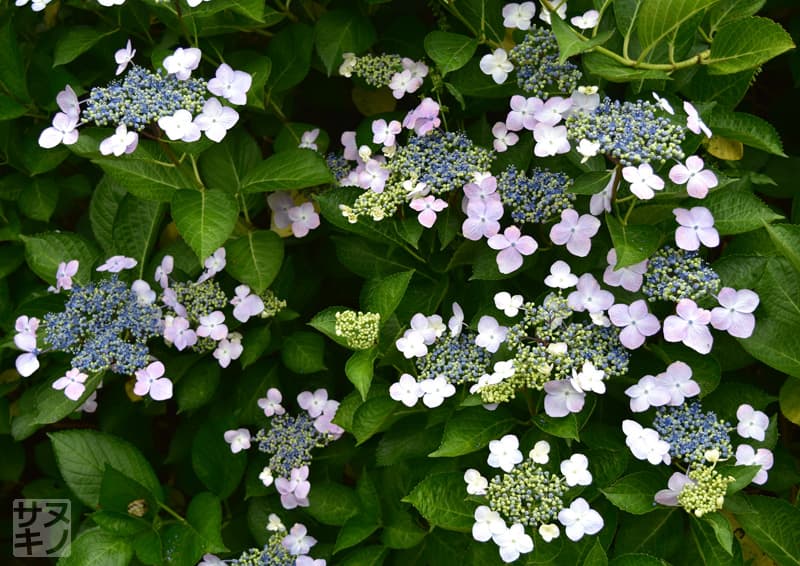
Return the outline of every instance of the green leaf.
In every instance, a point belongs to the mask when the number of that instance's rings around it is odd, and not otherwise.
[[[104,157],[93,159],[92,162],[102,168],[107,175],[124,187],[132,194],[142,199],[168,203],[176,190],[192,187],[193,183],[184,176],[181,169],[169,163],[169,156],[155,142],[141,141],[133,153],[119,157]]]
[[[733,21],[719,28],[715,36],[711,48],[711,56],[708,62],[709,74],[728,74],[758,67],[769,60],[795,47],[790,35],[778,24],[770,19],[759,17],[751,17]]]
[[[614,14],[618,30],[623,37],[627,37],[633,32],[638,13],[643,4],[642,0],[615,0],[613,3]]]
[[[309,497],[310,506],[306,508],[307,513],[323,524],[338,526],[344,525],[348,519],[357,514],[359,510],[358,498],[354,490],[338,483],[330,482],[314,482]]]
[[[705,523],[710,527],[714,537],[721,547],[729,554],[733,555],[733,530],[731,525],[727,518],[720,513],[705,514],[700,522]]]
[[[609,566],[670,566],[670,564],[664,560],[655,556],[641,553],[634,553],[630,554],[626,554],[618,555],[609,562]]]
[[[437,65],[443,75],[461,68],[469,62],[476,50],[478,43],[475,39],[459,34],[440,31],[432,31],[425,37],[424,44],[425,50],[428,55]]]
[[[103,251],[109,254],[113,249],[113,226],[120,204],[127,193],[124,187],[113,181],[107,176],[103,176],[97,185],[92,195],[89,208],[89,217],[93,234],[97,242],[103,247]]]
[[[781,413],[789,420],[795,424],[800,424],[800,380],[788,376],[780,390],[779,399]]]
[[[24,106],[6,95],[0,95],[0,121],[11,120],[25,114],[27,110]]]
[[[431,525],[452,531],[467,532],[471,531],[473,523],[474,504],[465,499],[463,472],[449,472],[429,476],[418,484],[414,488],[402,501],[412,504]]]
[[[218,420],[208,421],[201,425],[192,442],[191,453],[192,468],[199,479],[209,490],[222,499],[229,497],[237,488],[244,474],[247,462],[247,457],[245,453],[232,454],[228,444],[224,441],[224,431],[236,428],[234,422]]]
[[[764,226],[771,240],[779,251],[786,257],[796,270],[800,271],[800,240],[800,225],[782,224],[772,226],[765,224]]]
[[[747,497],[747,501],[753,509],[752,513],[738,513],[736,517],[748,536],[752,538],[760,548],[779,564],[784,565],[800,565],[800,542],[796,535],[800,527],[800,510],[783,500],[773,497],[753,495]]]
[[[705,515],[701,521],[694,518],[690,521],[692,538],[698,555],[705,566],[739,566],[743,564],[740,548],[737,541],[735,548],[736,554],[734,552],[732,533],[728,525],[728,530],[731,537],[729,549],[726,550],[715,536],[714,523],[707,521],[705,517],[715,517],[717,521],[727,523],[727,521],[719,512]]]
[[[735,112],[717,107],[711,114],[708,121],[708,125],[713,131],[714,135],[739,141],[748,146],[756,148],[781,157],[786,157],[779,134],[771,124],[756,116],[741,112]]]
[[[254,167],[250,171],[243,180],[241,190],[246,193],[298,189],[331,183],[333,179],[324,159],[314,151],[307,149],[294,149],[280,152],[271,156]]]
[[[190,369],[177,383],[175,387],[175,399],[177,403],[179,413],[196,409],[205,405],[213,399],[220,381],[221,369],[216,360],[203,360],[192,365]]]
[[[236,194],[240,192],[244,176],[261,161],[261,153],[256,141],[241,129],[236,129],[226,137],[225,143],[216,144],[201,154],[198,163],[199,170],[204,181],[209,188],[222,190]]]
[[[721,235],[728,235],[748,232],[763,227],[765,223],[769,223],[784,218],[771,209],[748,189],[724,189],[711,192],[703,203],[711,212],[714,218],[714,226]]]
[[[447,421],[441,443],[437,450],[429,454],[430,457],[456,457],[476,451],[488,446],[490,441],[499,438],[511,430],[515,424],[515,420],[509,411],[503,407],[499,407],[496,411],[488,411],[481,406],[467,408],[457,412]]]
[[[223,542],[221,533],[222,527],[222,507],[220,499],[212,493],[203,492],[196,495],[191,501],[186,513],[186,520],[196,531],[203,542],[203,551],[211,553],[228,552]]]
[[[316,314],[308,324],[314,328],[327,336],[332,340],[345,348],[350,348],[345,337],[336,334],[335,328],[336,320],[335,316],[337,312],[348,310],[347,307],[332,306],[325,309]]]
[[[283,261],[284,253],[284,246],[283,241],[275,232],[262,230],[251,232],[244,236],[231,241],[226,245],[227,259],[226,271],[233,277],[251,287],[252,291],[256,293],[261,293],[265,291],[277,276]]]
[[[479,98],[508,98],[516,92],[516,86],[513,80],[508,80],[502,84],[498,84],[489,76],[485,74],[480,70],[477,58],[468,62],[468,64],[454,72],[448,77],[448,81],[461,95]]]
[[[252,50],[244,50],[231,53],[228,60],[230,65],[235,69],[244,71],[250,74],[252,78],[251,88],[247,91],[247,105],[263,109],[265,102],[265,87],[272,70],[272,62],[270,58],[265,56],[260,52]],[[247,139],[247,158],[250,157],[251,148],[255,148],[256,163],[261,157],[261,152],[254,140],[244,131],[237,129],[240,133],[239,140],[243,141]],[[238,149],[233,149],[234,154],[238,154],[237,161],[241,164],[244,156]],[[227,143],[218,145],[229,145]],[[265,8],[262,2],[261,7]]]
[[[666,487],[662,476],[653,472],[643,471],[630,474],[621,478],[616,482],[607,487],[600,490],[612,504],[623,511],[636,515],[646,514],[658,508],[654,505],[654,496],[657,491]]]
[[[671,77],[663,71],[638,69],[625,65],[608,56],[595,52],[591,52],[583,55],[583,63],[588,73],[603,78],[612,82],[630,82],[636,80],[652,79],[659,80],[667,80]]]
[[[713,7],[709,12],[709,22],[713,31],[722,24],[738,19],[754,15],[761,10],[766,2],[766,0],[722,0]]]
[[[340,530],[337,536],[333,552],[337,553],[345,549],[350,548],[358,544],[364,540],[377,530],[380,526],[374,519],[362,517],[356,515],[347,520]]]
[[[14,18],[7,18],[5,23],[0,28],[0,86],[20,102],[30,101],[30,95],[27,87],[26,76],[26,67],[22,59],[17,39],[18,35],[14,27]]]
[[[583,566],[608,566],[608,558],[599,539],[595,539],[594,544],[586,555],[582,562]]]
[[[387,394],[382,396],[371,397],[357,408],[353,416],[352,429],[348,429],[356,438],[358,445],[362,444],[367,440],[377,433],[388,428],[395,417],[395,413],[399,410],[398,403],[390,398]]]
[[[380,313],[382,323],[389,319],[399,305],[403,298],[413,275],[415,271],[407,271],[397,273],[380,278],[367,281],[363,287],[360,296],[360,303],[365,312]]]
[[[45,222],[49,221],[51,216],[55,210],[59,196],[59,189],[54,179],[47,177],[35,177],[29,186],[23,189],[19,196],[17,201],[20,211],[29,218]]]
[[[193,250],[201,261],[208,257],[217,249],[224,244],[232,232],[238,217],[239,209],[236,199],[227,192],[209,190],[205,191],[181,190],[174,193],[171,205],[171,213],[179,232],[185,241]]]
[[[799,280],[796,272],[784,261],[772,257],[768,262],[763,276],[755,288],[760,298],[760,304],[756,314],[757,321],[753,335],[749,338],[739,340],[742,347],[752,356],[778,370],[796,377],[800,377],[800,336],[795,330],[800,327],[800,302],[798,298]]]
[[[606,214],[606,221],[617,256],[616,268],[619,269],[633,265],[651,257],[658,248],[660,240],[660,231],[653,225],[623,225],[614,215]]]
[[[62,557],[58,562],[58,566],[127,566],[133,557],[133,548],[127,538],[114,535],[107,532],[100,528],[91,528],[80,533],[71,544],[69,556]]]
[[[396,549],[404,549],[411,548],[419,544],[425,537],[427,533],[412,517],[410,513],[402,509],[390,507],[385,518],[381,535],[381,542],[389,548]]]
[[[77,234],[65,232],[51,232],[28,236],[20,236],[25,244],[26,260],[30,268],[42,279],[53,285],[56,283],[56,273],[59,263],[75,259],[79,260],[79,270],[75,278],[79,281],[88,281],[94,265],[100,256],[100,252],[93,243]]]
[[[612,30],[607,30],[590,39],[586,38],[556,14],[553,14],[551,18],[553,32],[555,35],[559,48],[559,59],[562,64],[570,57],[587,51],[608,41],[615,32]]]
[[[137,260],[137,278],[143,279],[148,257],[152,250],[159,236],[161,224],[166,212],[166,206],[162,203],[141,200],[131,195],[126,195],[119,204],[112,230],[113,237],[114,251]]]
[[[378,566],[382,565],[389,550],[381,546],[364,546],[350,553],[339,562],[339,566]]]
[[[681,25],[698,13],[703,11],[719,0],[643,0],[639,13],[637,25],[638,35],[641,44],[642,52],[651,51],[653,47],[664,40],[673,39]]]
[[[102,478],[108,465],[145,487],[158,499],[162,499],[160,483],[149,463],[135,447],[126,441],[104,433],[90,430],[75,430],[49,433],[59,470],[66,483],[79,500],[90,507],[95,508],[99,503]]]
[[[593,195],[600,192],[605,189],[611,179],[612,173],[608,171],[593,171],[582,175],[575,179],[574,183],[568,190],[573,193],[584,195]]]
[[[431,452],[437,449],[439,444],[439,433],[442,427],[425,429],[425,423],[416,418],[405,418],[397,423],[381,437],[376,450],[376,462],[378,466],[392,466],[404,460],[424,457]]]
[[[114,29],[105,33],[99,33],[97,29],[92,27],[76,26],[67,28],[65,33],[60,37],[55,46],[53,58],[53,67],[66,64],[74,60],[79,56],[89,50],[103,38],[117,32]]]
[[[375,42],[376,32],[370,20],[360,14],[346,10],[334,10],[323,13],[317,21],[314,30],[314,40],[317,51],[328,75],[343,61],[342,54],[349,51],[358,55],[364,52]]]
[[[362,399],[366,400],[369,389],[372,382],[375,360],[378,354],[378,350],[377,345],[365,350],[361,350],[354,352],[345,364],[345,373],[349,381],[355,386],[357,391],[361,394]]]
[[[266,52],[267,56],[271,59],[273,70],[268,79],[267,85],[271,91],[280,92],[297,85],[305,78],[309,71],[310,67],[314,35],[312,28],[302,23],[296,23],[286,27],[278,33],[269,41]]]
[[[562,438],[575,440],[579,440],[579,429],[577,417],[573,412],[563,417],[551,417],[545,414],[536,415],[533,419],[533,423],[541,430],[546,433]]]
[[[203,554],[203,544],[197,533],[189,524],[174,522],[166,525],[160,532],[161,536],[162,550],[161,564],[165,566],[186,566],[197,563]]]
[[[287,337],[281,350],[281,358],[285,366],[290,370],[299,374],[311,374],[326,369],[324,362],[325,341],[322,337],[315,333],[303,331],[297,331]]]

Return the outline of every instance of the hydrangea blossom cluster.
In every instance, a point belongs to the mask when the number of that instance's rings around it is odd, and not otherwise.
[[[428,74],[429,70],[424,62],[418,61],[392,54],[373,55],[369,54],[359,57],[352,53],[343,53],[343,62],[339,68],[339,74],[348,78],[354,75],[363,80],[370,86],[378,88],[386,86],[392,90],[394,98],[401,99],[406,93],[414,93],[422,86],[424,79]]]
[[[336,335],[344,337],[350,347],[357,350],[361,350],[369,348],[377,343],[380,326],[380,313],[364,312],[348,310],[335,313],[335,331]]]
[[[713,450],[717,451],[719,458],[726,459],[731,455],[733,451],[728,432],[730,428],[729,423],[718,419],[716,414],[712,411],[704,412],[699,402],[683,403],[676,407],[667,406],[657,408],[657,413],[653,421],[653,426],[663,440],[669,443],[670,447],[669,453],[672,458],[685,464],[702,463],[706,458],[706,452]]]
[[[716,295],[720,287],[720,279],[716,273],[697,252],[684,250],[670,246],[665,246],[654,253],[648,262],[641,291],[651,301],[661,300],[674,302],[678,302],[682,299],[700,300],[708,296]]]
[[[566,174],[536,167],[527,176],[524,171],[519,171],[511,164],[498,176],[497,185],[503,204],[509,212],[512,220],[517,224],[530,223],[544,223],[555,217],[560,215],[563,210],[571,208],[571,204],[575,199],[575,195],[569,191],[573,181]]]
[[[317,540],[308,534],[307,526],[296,522],[288,532],[283,523],[277,515],[273,513],[269,515],[269,521],[266,527],[271,534],[262,548],[252,548],[244,552],[238,557],[232,560],[223,561],[213,555],[207,554],[198,566],[221,566],[225,565],[238,566],[260,566],[264,565],[277,566],[325,566],[327,562],[323,559],[313,559],[309,554],[312,547],[316,545]]]
[[[568,61],[559,63],[559,50],[555,35],[552,31],[543,27],[532,25],[522,42],[511,49],[508,55],[510,62],[516,70],[517,84],[522,90],[535,96],[541,97],[549,92],[568,93],[574,91],[583,75],[576,65]]]
[[[568,491],[570,487],[591,485],[593,478],[588,469],[588,460],[583,454],[575,454],[560,463],[560,474],[545,468],[550,461],[550,444],[546,441],[538,441],[525,459],[519,448],[519,438],[510,434],[489,443],[490,453],[487,462],[489,466],[503,470],[489,480],[482,476],[478,470],[468,469],[464,476],[468,494],[485,498],[486,504],[477,507],[474,514],[475,522],[472,529],[473,538],[481,543],[491,541],[497,545],[502,561],[509,563],[534,549],[533,539],[528,533],[537,532],[546,543],[560,536],[559,522],[569,539],[575,543],[586,535],[596,535],[605,525],[598,512],[590,508],[585,499],[578,497],[569,502]]]
[[[258,450],[269,455],[269,463],[262,471],[259,477],[266,487],[274,484],[280,496],[283,507],[289,509],[309,506],[308,497],[311,485],[308,479],[313,449],[324,447],[341,436],[345,430],[332,422],[339,407],[339,402],[328,398],[327,390],[305,391],[296,396],[298,404],[304,411],[295,416],[289,415],[281,404],[283,396],[277,388],[269,388],[266,397],[258,400],[258,405],[270,419],[270,429],[260,429],[253,438],[247,429],[230,430],[225,433],[225,439],[231,446],[232,453],[236,453],[243,449],[249,449],[251,440],[258,442]]]
[[[685,136],[684,128],[661,115],[661,107],[648,101],[621,102],[605,97],[596,108],[590,111],[578,111],[571,114],[566,123],[569,138],[578,141],[586,139],[599,145],[599,152],[626,166],[637,166],[644,163],[655,164],[674,159],[683,159],[684,155],[681,144]]]

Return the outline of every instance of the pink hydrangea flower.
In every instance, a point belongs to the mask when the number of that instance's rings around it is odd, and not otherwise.
[[[286,509],[293,509],[297,507],[309,507],[308,495],[310,491],[310,484],[307,480],[309,473],[309,467],[306,465],[299,468],[293,469],[290,473],[290,478],[277,478],[275,481],[275,487],[280,495],[282,506]]]
[[[771,451],[765,448],[759,448],[757,451],[752,447],[748,445],[739,445],[736,451],[736,465],[758,465],[762,467],[757,474],[753,477],[752,483],[759,485],[765,484],[768,479],[768,471],[773,467],[774,461],[773,455]]]
[[[243,352],[243,347],[241,343],[242,336],[238,333],[229,333],[227,337],[219,341],[217,346],[212,354],[222,368],[226,368],[230,365],[231,361],[238,359]]]
[[[536,97],[532,97],[526,98],[520,95],[513,95],[510,100],[511,111],[508,113],[505,124],[509,131],[521,131],[523,128],[533,132],[537,124],[537,120],[534,116],[535,112],[544,104],[542,100]]]
[[[408,113],[404,119],[403,126],[407,129],[413,129],[418,136],[423,136],[439,126],[441,122],[439,115],[440,108],[439,103],[428,97],[421,101],[419,105]]]
[[[765,438],[765,432],[769,425],[769,419],[766,414],[761,411],[755,410],[750,404],[741,404],[738,408],[736,414],[738,420],[737,429],[737,433],[743,438],[752,438],[762,443]]]
[[[303,409],[307,411],[312,418],[316,418],[322,414],[326,404],[328,401],[328,395],[327,390],[320,388],[313,392],[307,391],[302,392],[297,396],[298,405]]]
[[[169,280],[168,276],[172,273],[174,266],[174,258],[170,255],[165,255],[162,259],[160,265],[156,268],[154,277],[163,289],[167,289],[169,286]]]
[[[630,408],[632,412],[637,413],[646,411],[651,407],[656,407],[663,406],[669,403],[671,398],[670,393],[662,385],[661,381],[650,375],[644,375],[636,384],[629,387],[625,390],[625,394],[630,397]]]
[[[295,523],[287,536],[283,538],[282,545],[288,550],[290,554],[295,556],[307,554],[312,546],[316,544],[316,539],[307,535],[307,530],[305,526],[299,523]]]
[[[687,475],[680,472],[674,472],[668,480],[668,489],[661,490],[656,493],[654,499],[659,504],[667,506],[679,506],[678,497],[686,485],[695,485],[694,481],[690,479]]]
[[[745,289],[737,291],[729,287],[725,287],[719,292],[718,299],[720,306],[711,310],[711,324],[716,330],[726,331],[732,336],[739,338],[747,338],[752,335],[755,324],[755,318],[752,313],[758,307],[759,297],[755,292]]]
[[[149,364],[146,368],[135,371],[136,381],[133,390],[135,394],[142,397],[149,394],[152,399],[158,401],[166,400],[171,398],[173,394],[173,384],[169,378],[163,377],[165,370],[163,363],[158,360]]]
[[[485,315],[480,318],[478,325],[479,334],[475,337],[475,344],[493,353],[497,352],[500,346],[505,340],[508,332],[508,328],[499,324],[495,318],[490,316]]]
[[[294,201],[290,193],[285,191],[278,191],[270,194],[267,198],[267,202],[273,213],[273,222],[278,229],[285,229],[291,225],[291,220],[288,215],[288,210],[295,206]]]
[[[282,394],[277,388],[270,388],[267,392],[267,397],[258,399],[257,404],[264,412],[265,416],[270,417],[274,415],[281,415],[285,413],[285,409],[281,406]]]
[[[215,73],[215,77],[208,81],[207,88],[213,94],[224,98],[233,104],[241,105],[246,103],[247,94],[252,84],[252,76],[246,72],[232,69],[228,64],[222,63],[217,69]]]
[[[377,193],[383,192],[387,180],[390,174],[389,169],[385,166],[382,158],[370,158],[365,163],[362,170],[358,174],[358,186],[365,189],[369,189]]]
[[[389,387],[390,396],[393,400],[398,401],[409,407],[413,407],[424,393],[421,389],[419,382],[409,374],[405,373],[400,376],[400,380]]]
[[[648,259],[643,261],[623,268],[616,269],[617,259],[616,249],[612,248],[607,255],[607,260],[608,266],[604,272],[603,281],[610,286],[617,287],[621,286],[628,291],[635,292],[639,290],[643,283],[643,276],[647,269]]]
[[[581,312],[598,313],[606,310],[614,303],[614,295],[608,291],[603,290],[593,275],[587,273],[583,275],[578,279],[576,291],[571,292],[568,298],[568,305],[574,312]]]
[[[656,379],[660,387],[670,395],[669,405],[678,406],[683,404],[686,398],[694,397],[700,394],[700,387],[698,383],[691,379],[693,374],[691,367],[683,361],[677,361],[670,364],[664,373],[659,374]]]
[[[387,147],[391,147],[395,145],[395,136],[402,131],[402,126],[400,122],[396,120],[393,120],[387,123],[383,118],[372,122],[371,129],[373,133],[373,143],[380,144]]]
[[[188,319],[181,317],[173,317],[169,315],[165,317],[164,332],[164,339],[174,345],[180,351],[197,343],[197,334],[190,326]]]
[[[72,279],[77,273],[79,266],[78,260],[72,260],[68,262],[61,262],[58,267],[56,275],[56,284],[55,291],[57,292],[63,289],[69,291],[72,287]]]
[[[75,368],[71,368],[64,376],[59,378],[52,384],[52,388],[58,390],[64,390],[65,396],[71,400],[76,401],[82,396],[85,391],[85,382],[88,377],[88,375]]]
[[[318,213],[314,210],[314,206],[312,202],[305,202],[300,205],[290,208],[287,212],[291,225],[292,232],[295,237],[300,238],[305,237],[310,231],[319,227],[320,223],[320,219]]]
[[[550,237],[553,242],[558,245],[566,245],[568,251],[572,254],[579,257],[586,257],[591,249],[591,238],[597,234],[601,224],[599,220],[592,215],[586,214],[579,216],[575,210],[568,209],[561,212],[561,221],[552,227],[550,233]]]
[[[467,218],[462,225],[462,230],[464,237],[470,240],[475,241],[479,240],[484,237],[488,238],[497,234],[500,229],[500,224],[498,220],[503,216],[504,210],[501,202],[494,200],[482,200],[476,199],[470,201],[467,206]]]
[[[235,454],[250,448],[251,435],[248,429],[242,428],[225,431],[223,436],[225,441],[230,445],[231,452]]]
[[[669,464],[671,459],[669,455],[669,450],[670,446],[668,442],[661,440],[657,431],[650,428],[644,428],[638,423],[629,419],[625,419],[622,424],[623,431],[626,435],[626,444],[630,449],[632,454],[639,460],[646,460],[653,465],[658,465],[663,462]]]
[[[555,96],[546,100],[534,113],[534,117],[540,124],[544,124],[548,126],[556,126],[570,110],[572,106],[572,99]]]
[[[79,133],[77,130],[79,119],[77,115],[71,116],[59,111],[54,117],[50,126],[41,132],[38,141],[39,146],[46,149],[50,149],[55,147],[62,143],[65,145],[71,145],[78,141]]]
[[[685,165],[680,163],[672,167],[669,173],[669,177],[672,182],[679,185],[687,184],[687,193],[692,197],[700,199],[705,198],[710,189],[718,185],[718,180],[715,174],[711,171],[704,168],[704,161],[698,156],[694,155],[687,158]]]
[[[438,213],[448,206],[447,202],[432,195],[412,200],[409,205],[412,209],[418,212],[418,220],[421,225],[427,228],[431,228],[435,224]]]
[[[523,256],[531,255],[539,248],[537,243],[531,236],[523,236],[520,230],[515,226],[510,226],[501,234],[492,235],[488,240],[488,244],[490,248],[500,251],[496,259],[499,271],[504,274],[512,273],[521,267],[523,262]]]
[[[127,269],[131,269],[137,265],[137,260],[125,256],[117,255],[107,259],[106,262],[98,266],[96,270],[101,272],[106,271],[113,273],[118,273]]]
[[[570,380],[555,380],[544,383],[544,389],[546,393],[544,404],[545,411],[548,416],[559,418],[567,415],[570,413],[577,413],[582,410],[585,402],[585,393],[575,389]]]
[[[496,152],[503,152],[507,151],[508,147],[515,145],[519,140],[519,136],[514,132],[509,130],[504,122],[497,122],[492,128],[492,134],[494,138],[493,145]]]
[[[224,323],[225,317],[221,311],[214,311],[207,316],[199,317],[199,325],[196,332],[197,336],[204,337],[209,337],[215,341],[219,341],[227,337],[228,333],[228,326]]]
[[[615,326],[622,328],[619,337],[621,343],[627,348],[633,350],[643,345],[646,337],[654,335],[660,330],[660,324],[657,317],[650,313],[644,300],[637,300],[629,305],[615,304],[609,309],[608,314],[611,321]]]
[[[677,315],[670,315],[664,321],[663,332],[665,340],[669,342],[680,342],[702,354],[709,354],[713,343],[713,338],[708,327],[711,317],[711,312],[701,308],[691,299],[681,299],[676,308]]]
[[[172,55],[166,57],[162,63],[168,74],[174,74],[180,80],[185,80],[189,79],[191,72],[197,68],[202,57],[201,50],[196,48],[186,48],[178,47]]]
[[[717,247],[720,242],[718,231],[714,227],[714,217],[706,207],[695,207],[691,209],[676,208],[672,211],[677,221],[680,226],[676,229],[675,238],[677,244],[682,250],[695,251],[699,249],[701,243],[707,247]]]
[[[683,101],[683,108],[687,115],[687,128],[694,133],[699,135],[702,132],[706,137],[711,138],[713,134],[706,124],[702,120],[696,108],[692,104],[687,101]]]
[[[654,191],[659,191],[664,189],[664,181],[654,173],[652,167],[647,163],[643,163],[637,167],[633,166],[628,166],[622,169],[623,178],[629,183],[631,192],[639,198],[643,200],[647,200],[652,199],[655,195]]]
[[[497,181],[495,177],[490,174],[475,175],[475,181],[464,186],[464,193],[469,202],[478,201],[486,201],[488,200],[500,202],[500,198],[496,191],[497,187]]]

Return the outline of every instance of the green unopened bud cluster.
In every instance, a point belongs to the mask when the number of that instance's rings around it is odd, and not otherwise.
[[[273,317],[287,306],[287,302],[278,298],[274,293],[274,292],[268,289],[263,293],[259,295],[264,303],[264,311],[260,314],[261,318],[269,318]]]
[[[290,554],[288,549],[281,543],[286,535],[285,531],[279,531],[272,534],[262,549],[253,548],[246,551],[239,557],[229,562],[230,566],[294,566],[297,557]]]
[[[335,313],[335,335],[344,337],[349,347],[357,350],[361,350],[369,348],[377,342],[380,326],[380,314],[369,312],[365,313],[358,311],[348,310]]]
[[[354,58],[351,69],[353,75],[362,79],[369,85],[378,88],[389,85],[394,74],[403,71],[402,59],[399,55],[393,54],[372,55],[368,54],[363,56]]]
[[[655,252],[648,262],[641,291],[647,296],[649,301],[661,300],[678,302],[682,299],[690,299],[696,301],[717,294],[721,285],[719,276],[711,267],[697,252],[684,250],[670,246],[666,246]]]
[[[399,206],[406,201],[406,192],[402,187],[400,183],[394,182],[389,178],[383,192],[379,193],[369,190],[360,193],[352,207],[340,203],[339,208],[345,218],[351,223],[356,223],[361,215],[369,216],[374,221],[380,221],[395,214]]]
[[[680,505],[687,511],[698,517],[721,509],[724,503],[724,498],[728,485],[736,479],[731,476],[724,476],[715,470],[713,466],[698,466],[688,472],[689,478],[695,482],[686,484],[677,498]]]
[[[207,316],[217,310],[222,310],[228,303],[228,299],[218,283],[213,278],[199,283],[191,282],[175,282],[171,288],[175,291],[177,302],[186,309],[188,319],[194,326],[199,322],[199,318]]]
[[[487,489],[486,497],[490,508],[502,515],[508,524],[520,523],[532,527],[553,522],[564,506],[562,498],[567,490],[564,478],[543,469],[531,460],[526,460],[514,468],[508,473],[496,476],[491,480]]]

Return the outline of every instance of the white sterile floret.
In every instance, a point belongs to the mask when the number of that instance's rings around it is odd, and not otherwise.
[[[750,404],[743,404],[738,407],[736,415],[738,420],[737,433],[743,438],[752,438],[759,441],[764,441],[765,437],[765,432],[769,425],[769,419],[765,413],[754,409]]]
[[[591,141],[587,139],[581,139],[576,149],[576,151],[582,155],[581,163],[585,163],[588,159],[597,155],[601,145],[597,142]]]
[[[578,541],[586,534],[593,535],[600,531],[604,524],[602,517],[598,512],[590,508],[587,501],[581,497],[574,500],[569,508],[561,510],[558,515],[558,520],[565,528],[566,534],[569,539],[573,541]]]
[[[497,309],[502,310],[507,317],[516,317],[524,302],[522,295],[512,295],[505,291],[497,293],[494,297],[494,303]]]
[[[508,328],[500,325],[496,319],[490,316],[482,316],[478,324],[478,329],[479,333],[475,340],[475,344],[487,350],[492,353],[496,353],[500,346],[505,340],[508,332]]]
[[[193,48],[184,48],[178,47],[172,55],[166,57],[162,63],[168,74],[174,74],[180,80],[186,80],[190,78],[191,72],[197,68],[202,57],[201,49]]]
[[[434,379],[427,379],[419,383],[423,394],[423,404],[429,408],[434,408],[439,406],[443,403],[445,399],[455,395],[456,390],[454,386],[447,381],[445,377],[440,375]]]
[[[453,315],[448,322],[448,327],[450,331],[451,336],[455,337],[460,335],[463,327],[464,319],[464,314],[462,309],[458,303],[454,302],[452,305]]]
[[[471,468],[464,473],[464,480],[467,485],[466,490],[469,495],[485,495],[488,487],[488,480],[480,474],[478,470]]]
[[[622,430],[626,435],[626,443],[635,457],[640,460],[647,460],[653,465],[657,465],[663,462],[668,465],[671,459],[669,455],[670,444],[665,441],[661,440],[657,431],[649,428],[643,428],[638,422],[627,419],[622,422]]]
[[[519,523],[515,523],[505,531],[494,536],[493,541],[498,545],[501,558],[504,562],[508,563],[513,562],[518,559],[521,554],[530,553],[533,549],[533,541],[531,537],[525,533],[523,525]]]
[[[487,463],[494,468],[499,468],[508,473],[518,464],[523,461],[523,456],[519,448],[519,443],[518,439],[515,435],[509,434],[504,436],[499,440],[492,440],[489,444],[490,453],[487,459]]]
[[[474,516],[475,522],[472,528],[472,534],[474,539],[480,542],[486,542],[491,539],[496,535],[503,532],[507,529],[505,522],[497,512],[492,510],[487,506],[481,505],[475,509]]]
[[[399,381],[391,385],[389,389],[390,396],[393,400],[398,401],[409,407],[413,407],[417,402],[420,397],[424,394],[418,381],[409,374],[405,373],[400,376]]]
[[[194,142],[201,138],[201,130],[199,126],[193,122],[192,114],[187,110],[183,109],[179,109],[171,116],[163,116],[157,120],[158,125],[166,134],[169,139],[174,141],[179,140],[186,142]]]
[[[554,524],[541,524],[538,530],[539,534],[545,542],[550,542],[556,538],[560,535],[560,530],[558,526]]]
[[[536,7],[533,2],[528,1],[520,4],[516,3],[510,3],[505,5],[502,10],[502,16],[505,18],[503,24],[505,28],[513,29],[515,28],[524,31],[530,29],[531,21],[535,15]]]
[[[485,55],[481,58],[479,65],[481,71],[485,74],[492,76],[495,83],[500,84],[504,83],[507,78],[509,73],[514,69],[513,64],[509,61],[507,52],[501,48],[496,48],[493,53]]]
[[[503,380],[513,376],[515,373],[514,359],[509,360],[501,361],[495,363],[493,367],[494,373],[500,380]]]
[[[545,440],[541,440],[536,442],[536,443],[529,453],[529,458],[536,463],[541,464],[546,464],[549,462],[550,444]]]
[[[427,346],[424,339],[424,335],[420,332],[413,329],[409,329],[405,331],[403,336],[396,341],[396,348],[403,354],[406,359],[425,356],[428,351]]]
[[[582,454],[573,454],[569,459],[561,462],[560,466],[560,470],[566,481],[567,485],[571,487],[578,485],[586,486],[591,484],[592,480],[592,476],[588,469],[588,460],[586,456]]]
[[[269,467],[264,467],[262,471],[258,476],[261,481],[265,487],[269,487],[274,483],[274,478],[271,471]]]
[[[547,346],[546,350],[549,354],[558,356],[565,355],[568,351],[568,344],[564,342],[553,342]]]
[[[571,381],[576,390],[584,392],[592,391],[599,394],[604,394],[606,391],[606,386],[604,381],[605,373],[601,370],[597,369],[591,361],[585,361],[580,372],[576,371],[573,367],[572,374],[573,376]]]

